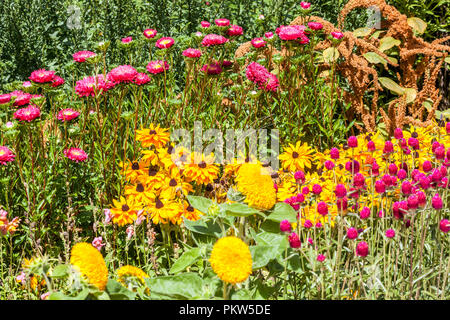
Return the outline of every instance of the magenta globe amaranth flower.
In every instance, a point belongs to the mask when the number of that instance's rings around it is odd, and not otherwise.
[[[364,220],[370,217],[371,212],[370,208],[366,207],[365,207],[361,210],[360,215],[360,219],[363,220]]]
[[[349,147],[354,148],[356,148],[358,145],[358,141],[356,136],[350,136],[348,139],[347,143]]]
[[[317,204],[317,211],[320,215],[324,216],[328,214],[328,207],[326,203],[322,201]]]
[[[316,259],[317,261],[321,262],[325,261],[326,258],[325,255],[321,254],[319,254]]]
[[[290,222],[287,220],[282,220],[280,223],[280,231],[285,232],[291,232],[292,228]]]
[[[432,201],[432,206],[435,210],[439,210],[443,208],[443,201],[439,194],[437,193],[433,196]]]
[[[450,230],[450,221],[447,219],[442,219],[440,222],[439,226],[440,230],[444,233],[448,233]]]
[[[336,185],[335,191],[336,197],[341,198],[345,197],[347,193],[347,191],[344,185],[343,184],[340,184]]]
[[[335,148],[330,149],[330,157],[334,160],[339,159],[339,151],[338,149],[334,147]]]
[[[329,160],[325,161],[324,165],[327,170],[331,170],[333,169],[335,165],[333,161],[332,161]]]
[[[373,152],[376,150],[376,146],[374,142],[371,139],[369,142],[368,140],[367,147],[368,151]]]
[[[357,238],[358,236],[358,232],[356,228],[352,227],[347,230],[347,238],[352,240]]]
[[[396,233],[395,234],[395,230],[391,229],[387,229],[385,234],[387,238],[394,238]]]
[[[384,193],[386,191],[386,187],[385,183],[381,180],[377,180],[375,183],[375,191],[378,193]]]
[[[363,257],[366,257],[368,255],[369,251],[369,247],[367,243],[363,241],[363,242],[358,243],[356,249],[356,255]]]
[[[322,189],[321,185],[317,184],[314,184],[312,190],[312,192],[316,195],[320,195],[322,191]]]
[[[297,233],[294,232],[290,234],[288,238],[291,248],[297,249],[301,247],[301,242]]]

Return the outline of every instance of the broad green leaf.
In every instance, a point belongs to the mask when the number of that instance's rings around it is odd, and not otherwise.
[[[421,19],[416,17],[411,17],[407,19],[408,26],[409,25],[413,30],[413,31],[419,34],[423,34],[425,31],[427,27],[427,23]]]
[[[450,64],[450,56],[448,56],[443,60],[447,63]]]
[[[252,268],[254,269],[258,269],[266,266],[271,260],[276,259],[279,253],[278,248],[270,245],[258,245],[254,246],[249,246],[252,257],[253,264]]]
[[[393,64],[398,64],[398,60],[396,58],[392,57],[388,57],[388,60]]]
[[[267,218],[268,219],[279,223],[283,220],[287,220],[290,222],[296,222],[297,220],[297,213],[289,204],[282,202],[276,204],[272,212]]]
[[[383,52],[395,46],[399,46],[401,43],[401,41],[396,39],[392,37],[385,37],[381,39],[380,42],[379,50]]]
[[[325,62],[328,63],[336,62],[340,55],[338,50],[334,47],[329,47],[323,51],[323,57]]]
[[[241,289],[237,291],[231,296],[231,300],[251,300],[251,293],[246,289]]]
[[[276,248],[277,252],[281,252],[284,251],[288,246],[289,248],[289,243],[285,234],[275,233],[266,232],[262,232],[257,235],[255,240],[258,246],[262,245],[271,246]]]
[[[403,95],[405,92],[404,88],[399,85],[391,79],[389,78],[383,77],[381,77],[378,79],[382,86],[395,93],[399,95]]]
[[[174,263],[169,272],[172,273],[177,273],[184,270],[185,269],[190,266],[198,260],[201,256],[201,249],[197,247],[190,250],[184,252],[180,258],[179,257],[175,263]]]
[[[213,203],[213,201],[204,197],[198,196],[192,196],[188,195],[187,198],[191,206],[203,213],[206,214],[208,213],[208,209]]]
[[[364,27],[363,28],[359,28],[353,31],[353,35],[356,37],[364,37],[370,34],[371,30],[370,28]]]
[[[51,293],[48,299],[51,300],[84,300],[88,297],[89,293],[89,289],[87,288],[83,290],[75,297],[68,296],[60,292],[55,292]]]
[[[405,88],[404,91],[406,95],[406,103],[408,104],[414,102],[415,99],[417,95],[417,91],[413,88]]]
[[[182,300],[200,298],[202,295],[203,280],[195,273],[183,273],[178,275],[172,276],[167,276],[152,278],[145,278],[146,285],[147,285],[150,291],[150,296],[155,295],[163,299],[184,299]]]
[[[382,64],[386,64],[387,62],[385,59],[376,53],[374,52],[368,52],[363,55],[370,63],[376,64],[380,63]]]
[[[62,278],[66,277],[69,273],[70,269],[70,266],[68,265],[57,265],[54,269],[51,275],[52,278]]]
[[[116,281],[111,279],[109,279],[106,286],[106,292],[108,293],[111,300],[134,300],[136,295],[136,293],[132,292]]]
[[[229,215],[241,217],[246,217],[248,216],[257,214],[263,217],[266,217],[263,213],[256,209],[250,207],[245,204],[239,203],[234,203],[230,204],[221,204],[220,207],[222,211]]]
[[[372,39],[373,38],[379,39],[378,38],[381,34],[381,33],[385,32],[383,30],[379,30],[377,31],[376,31],[372,34],[370,38]]]
[[[209,220],[205,222],[204,219],[200,219],[196,221],[192,221],[185,219],[184,218],[184,223],[187,229],[188,229],[193,232],[212,236],[219,237],[221,236],[222,231],[219,224],[215,223],[211,220]]]

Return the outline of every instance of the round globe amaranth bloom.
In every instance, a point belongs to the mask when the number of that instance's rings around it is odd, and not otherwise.
[[[292,228],[292,227],[289,221],[287,220],[282,220],[280,223],[280,231],[283,232],[291,232]]]
[[[450,230],[450,221],[447,219],[442,219],[440,222],[439,226],[440,230],[444,233],[448,233]]]
[[[357,238],[358,236],[358,232],[356,228],[352,227],[347,230],[347,238],[352,240]]]
[[[359,243],[358,242],[356,249],[356,253],[358,256],[365,257],[368,255],[369,251],[369,247],[367,243],[363,241]]]
[[[252,272],[252,260],[251,253],[248,246],[239,238],[233,236],[229,236],[220,239],[214,244],[209,261],[211,264],[213,270],[223,282],[234,284],[244,282]]]
[[[335,148],[330,149],[330,155],[331,159],[335,160],[338,159],[339,159],[339,151],[338,149],[334,147]]]
[[[435,210],[439,210],[443,208],[443,201],[439,194],[437,193],[433,196],[432,201],[432,206]]]
[[[347,195],[347,191],[344,185],[343,184],[340,184],[336,185],[335,191],[336,197],[341,198],[345,197]]]
[[[395,234],[395,230],[391,229],[387,229],[385,234],[387,238],[394,238],[396,233]]]
[[[317,204],[317,211],[320,215],[324,216],[328,214],[328,207],[326,203],[322,201]]]
[[[371,212],[370,208],[366,207],[365,207],[361,210],[360,215],[360,219],[363,220],[364,220],[370,217]]]
[[[297,233],[294,232],[290,234],[288,238],[291,248],[296,249],[300,248],[301,246],[301,242],[299,237]]]

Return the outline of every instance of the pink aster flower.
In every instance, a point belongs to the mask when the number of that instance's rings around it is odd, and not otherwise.
[[[24,88],[28,88],[32,87],[32,85],[31,81],[24,81],[22,84],[22,85]]]
[[[321,254],[319,254],[316,259],[318,262],[322,262],[325,261],[326,258],[325,255]]]
[[[202,45],[204,46],[221,45],[229,41],[229,40],[221,35],[213,34],[209,34],[205,36],[202,41]]]
[[[230,25],[230,21],[228,19],[220,18],[215,20],[215,24],[218,26],[228,26]]]
[[[272,32],[267,32],[263,35],[268,39],[272,39],[274,37],[274,33]]]
[[[268,77],[265,83],[264,84],[260,84],[259,87],[261,89],[267,91],[275,92],[279,86],[279,81],[275,74],[269,73],[268,72]]]
[[[143,85],[148,83],[152,79],[145,73],[138,73],[135,78],[134,81],[135,84],[139,85]]]
[[[71,160],[78,163],[79,162],[84,162],[88,157],[88,156],[82,149],[76,148],[72,148],[64,150],[64,155]]]
[[[54,87],[58,87],[64,84],[65,82],[65,81],[62,77],[55,75],[52,81],[52,82],[51,86]]]
[[[0,97],[0,105],[3,104],[9,103],[11,99],[11,95],[9,94],[1,94]]]
[[[202,66],[201,70],[209,75],[216,75],[221,73],[222,71],[222,69],[219,63],[209,63],[211,64],[206,64]]]
[[[156,41],[155,46],[160,49],[166,49],[172,47],[174,43],[174,39],[170,37],[162,37]]]
[[[53,71],[48,71],[44,69],[39,69],[32,72],[29,78],[32,81],[36,83],[44,83],[51,82],[53,79],[55,75],[55,72]]]
[[[201,57],[202,53],[201,50],[192,48],[187,48],[189,49],[184,50],[182,54],[183,54],[183,56],[190,58],[197,58]]]
[[[297,249],[301,247],[301,242],[297,233],[293,232],[294,233],[290,234],[288,238],[291,248]]]
[[[290,222],[287,220],[282,220],[280,223],[280,231],[285,232],[290,232],[292,228]]]
[[[227,68],[231,67],[233,64],[233,62],[228,60],[223,60],[222,63],[222,67]]]
[[[334,31],[332,32],[331,33],[331,34],[333,38],[338,40],[344,37],[344,34],[342,32],[338,31]]]
[[[206,21],[201,21],[201,26],[202,28],[206,28],[210,27],[210,22]]]
[[[131,43],[133,39],[132,39],[131,35],[130,37],[126,37],[121,39],[121,42],[125,44]]]
[[[254,48],[260,48],[265,46],[266,44],[266,40],[265,42],[263,38],[255,38],[251,40],[251,43]]]
[[[369,251],[369,247],[367,243],[363,241],[363,242],[358,243],[356,249],[356,253],[358,256],[365,257],[368,255]]]
[[[59,111],[57,118],[57,119],[61,121],[70,121],[78,117],[80,114],[79,112],[69,108]]]
[[[280,39],[283,40],[287,41],[292,40],[296,40],[304,36],[304,26],[293,25],[291,26],[281,26],[281,27],[277,29],[277,33]]]
[[[31,121],[36,119],[36,118],[40,117],[41,113],[39,108],[38,108],[34,105],[29,105],[31,106],[17,110],[14,114],[14,118],[20,121],[24,121],[31,122]]]
[[[82,63],[86,61],[86,59],[97,56],[96,55],[96,53],[89,51],[78,51],[71,56],[73,56],[73,60],[76,62]]]
[[[300,1],[300,7],[301,5],[302,9],[306,9],[305,10],[310,8],[311,4],[312,3],[302,1],[301,3]]]
[[[116,84],[121,83],[128,83],[133,82],[138,73],[136,69],[133,67],[129,65],[122,65],[120,66],[115,68],[110,71],[107,75],[107,79],[112,82]]]
[[[156,74],[163,73],[166,69],[166,72],[169,68],[169,66],[167,62],[165,61],[158,60],[154,61],[150,61],[148,65],[147,64],[147,69],[149,73]]]
[[[150,39],[155,37],[157,33],[157,30],[153,29],[147,29],[143,31],[143,35],[147,38]]]
[[[231,25],[229,29],[227,31],[227,35],[230,36],[239,36],[243,34],[243,28],[241,26],[237,25]]]
[[[309,21],[308,26],[311,30],[315,30],[315,31],[323,29],[323,25],[319,22],[310,22]]]
[[[21,272],[16,278],[16,282],[24,284],[26,280],[24,279],[26,279],[26,275],[22,270]]]
[[[14,160],[15,156],[10,149],[5,146],[0,146],[0,165],[5,165],[9,162],[11,162]]]
[[[265,67],[255,62],[251,62],[247,67],[246,72],[246,77],[252,82],[259,84],[263,84],[267,82],[269,72],[268,71]]]
[[[14,91],[10,93],[10,96],[15,98],[13,105],[14,106],[23,106],[29,104],[32,97],[32,95],[28,93],[23,92],[19,90],[18,91]]]
[[[86,96],[94,96],[101,91],[102,93],[107,91],[113,87],[114,87],[114,83],[109,81],[105,80],[103,74],[98,74],[100,75],[94,76],[86,77],[76,82],[75,90],[77,94],[81,97]]]

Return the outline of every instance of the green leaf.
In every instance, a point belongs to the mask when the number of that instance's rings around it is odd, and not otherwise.
[[[192,249],[184,252],[181,257],[177,259],[177,260],[173,265],[170,270],[169,273],[177,273],[184,270],[185,269],[190,266],[198,260],[201,256],[201,249],[199,248],[194,248]]]
[[[282,234],[266,232],[262,232],[257,235],[255,239],[258,246],[262,245],[271,246],[275,248],[276,248],[277,252],[283,252],[289,245],[286,235]]]
[[[187,198],[191,206],[205,214],[209,213],[208,212],[208,208],[213,204],[213,201],[204,197],[198,196],[192,196],[188,195]]]
[[[399,46],[401,43],[401,41],[396,39],[392,37],[385,37],[381,39],[380,42],[379,50],[383,52],[395,46]]]
[[[382,64],[386,64],[387,62],[385,59],[376,53],[374,52],[368,52],[363,55],[370,63],[377,64],[381,63]]]
[[[406,88],[405,87],[404,92],[406,95],[406,103],[408,104],[414,102],[415,99],[417,95],[417,91],[413,88]]]
[[[89,289],[87,288],[83,289],[78,295],[74,297],[68,296],[64,294],[61,292],[55,292],[51,293],[48,299],[51,300],[84,300],[88,297],[89,293]]]
[[[279,223],[283,220],[287,220],[292,223],[297,221],[297,213],[289,204],[282,202],[276,204],[272,212],[267,218],[268,219]]]
[[[421,19],[416,17],[411,17],[407,19],[407,21],[408,25],[412,28],[415,33],[419,34],[423,34],[425,31],[427,27],[427,23]]]
[[[378,79],[382,86],[388,89],[394,93],[399,95],[403,95],[405,93],[404,88],[399,85],[391,79],[389,78],[383,77],[381,77]]]
[[[147,285],[150,291],[150,296],[157,296],[162,299],[191,299],[200,298],[202,295],[203,280],[195,273],[183,273],[178,275],[172,276],[166,276],[154,278],[145,278],[146,285]]]
[[[116,281],[111,279],[109,279],[106,286],[106,292],[108,293],[111,300],[135,300],[136,293],[133,292],[124,287],[123,285]]]
[[[353,31],[353,35],[356,37],[364,37],[370,34],[371,30],[370,28],[364,27],[363,28],[359,28]]]
[[[323,58],[326,63],[331,63],[335,61],[339,58],[340,55],[338,50],[334,47],[329,47],[323,51]]]
[[[69,265],[57,265],[54,269],[51,275],[52,278],[63,278],[69,275],[70,267]]]
[[[263,217],[266,217],[263,213],[258,210],[249,207],[248,205],[240,203],[233,203],[231,204],[221,204],[220,206],[221,210],[227,214],[228,215],[242,217],[246,217],[252,215],[257,214]]]
[[[196,221],[192,221],[185,219],[184,218],[184,223],[187,229],[188,229],[193,232],[212,236],[219,237],[221,236],[222,231],[219,224],[215,223],[211,220],[206,221],[206,222],[202,219]]]
[[[252,264],[252,269],[258,269],[266,266],[269,262],[277,257],[279,252],[278,251],[278,247],[276,247],[269,245],[258,245],[254,246],[250,246],[249,248],[252,256],[253,266]]]

